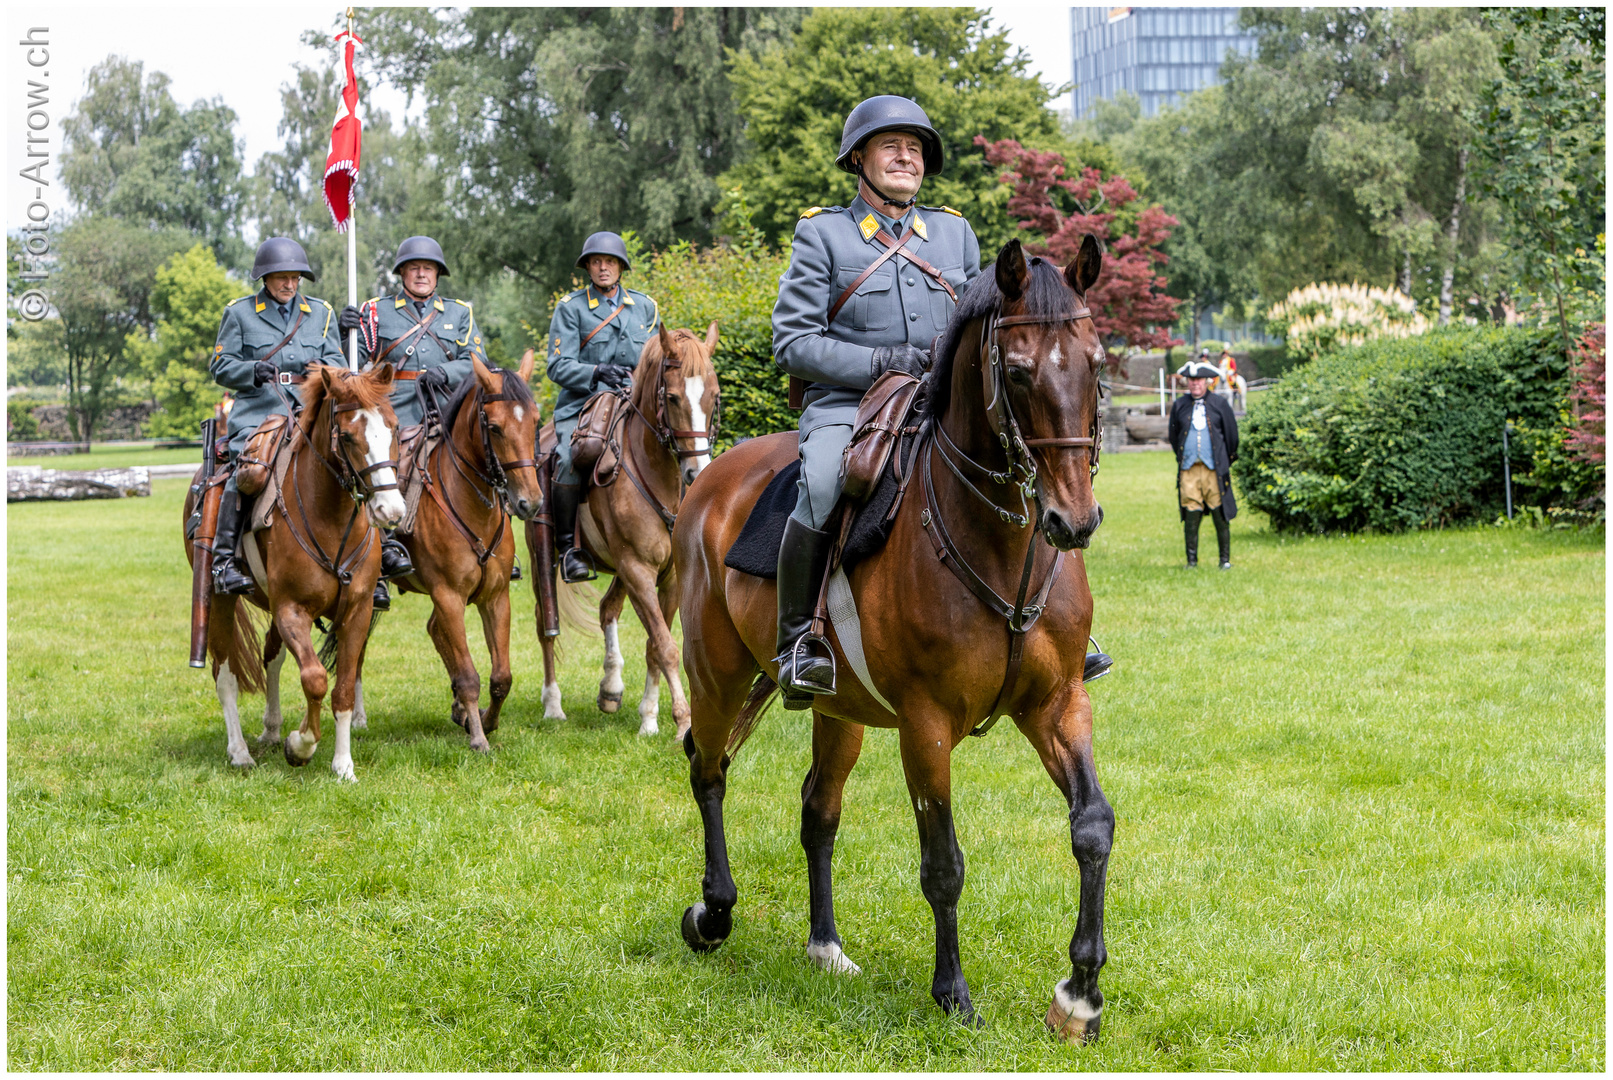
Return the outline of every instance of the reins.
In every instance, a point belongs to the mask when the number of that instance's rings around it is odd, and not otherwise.
[[[1009,637],[1009,653],[1003,682],[986,718],[969,733],[983,737],[998,721],[1011,697],[1022,668],[1025,638],[1045,610],[1046,601],[1063,565],[1063,552],[1054,549],[1054,559],[1034,597],[1027,603],[1041,532],[1040,514],[1031,514],[1030,502],[1041,503],[1035,486],[1039,475],[1033,449],[1090,449],[1089,476],[1097,476],[1102,433],[1095,400],[1102,389],[1095,384],[1093,421],[1090,435],[1024,439],[1009,400],[997,332],[1003,326],[1032,325],[1062,326],[1093,317],[1084,303],[1063,315],[1000,315],[1000,301],[986,321],[981,343],[983,395],[992,431],[1005,455],[1007,468],[998,472],[976,462],[954,443],[937,418],[931,424],[938,435],[925,450],[923,464],[925,503],[920,520],[940,560],[987,607],[1006,620]],[[932,461],[937,451],[952,473],[974,497],[987,504],[1000,520],[1019,528],[1032,527],[1015,601],[1011,603],[995,591],[963,558],[942,520],[933,484]],[[1021,514],[1001,506],[965,477],[954,456],[996,484],[1012,484],[1019,489]]]
[[[704,430],[680,430],[672,428],[666,416],[666,397],[665,374],[668,369],[682,369],[682,359],[674,353],[664,352],[657,370],[655,393],[656,411],[654,418],[647,416],[632,397],[626,397],[628,421],[636,417],[652,434],[664,449],[679,461],[709,453],[720,428],[721,394],[718,390],[708,428]],[[632,485],[657,514],[670,534],[674,528],[677,514],[664,506],[635,472],[630,459],[631,441],[624,438],[614,444],[617,458]],[[679,439],[706,439],[706,449],[682,449],[675,442]]]
[[[423,480],[426,489],[451,523],[470,545],[485,576],[485,563],[500,548],[508,517],[505,506],[509,472],[524,468],[536,468],[536,460],[531,458],[500,462],[492,446],[490,427],[485,408],[488,403],[521,400],[507,386],[511,373],[500,368],[501,388],[499,394],[489,395],[478,381],[471,407],[475,413],[486,471],[459,451],[452,431],[446,432],[434,454],[447,447],[449,461],[484,508],[496,512],[497,526],[490,543],[484,544],[479,535],[469,527],[438,480],[434,478],[430,459],[426,462]],[[440,425],[440,412],[431,401],[431,410]],[[489,494],[481,493],[484,485]]]

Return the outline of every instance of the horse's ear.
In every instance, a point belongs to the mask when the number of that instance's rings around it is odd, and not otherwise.
[[[659,324],[659,336],[663,358],[668,358],[676,355],[672,336],[664,321]]]
[[[1029,270],[1020,241],[1016,238],[1009,241],[1001,250],[995,265],[995,276],[999,291],[1005,299],[1016,300],[1024,294],[1029,282]]]
[[[394,380],[395,374],[395,368],[391,362],[387,361],[376,367],[371,369],[369,373],[374,380],[383,387],[390,388]]]
[[[518,371],[519,376],[523,382],[530,383],[535,366],[535,351],[529,348],[523,353]]]
[[[718,322],[714,319],[708,327],[705,340],[706,347],[708,355],[714,351],[719,340],[718,327]]]
[[[331,379],[332,373],[335,369],[328,365],[319,365],[318,369],[321,383],[323,388],[328,392],[332,384]]]
[[[1076,257],[1065,269],[1066,282],[1079,294],[1084,295],[1096,281],[1102,269],[1102,246],[1092,234],[1086,234]]]
[[[478,380],[488,392],[496,394],[503,388],[497,379],[496,381],[490,368],[473,352],[471,358],[475,375]]]

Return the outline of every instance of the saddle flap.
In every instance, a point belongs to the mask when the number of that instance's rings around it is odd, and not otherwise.
[[[914,405],[921,381],[902,372],[890,371],[881,376],[865,394],[858,407],[852,437],[843,454],[841,470],[843,496],[855,504],[865,501],[888,466],[890,458]]]
[[[242,453],[238,458],[236,470],[236,485],[241,494],[252,496],[259,494],[268,485],[275,456],[285,444],[285,430],[289,417],[283,413],[275,413],[266,418],[249,437]]]
[[[553,420],[551,420],[541,426],[538,437],[538,457],[542,458],[553,454],[557,448],[558,441]]]

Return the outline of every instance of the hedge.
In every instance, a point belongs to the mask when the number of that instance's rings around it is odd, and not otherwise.
[[[1292,370],[1280,383],[1260,396],[1246,419],[1234,474],[1246,504],[1268,514],[1276,529],[1288,531],[1397,531],[1494,517],[1504,505],[1501,432],[1506,419],[1537,429],[1553,425],[1567,386],[1568,366],[1551,331],[1513,327],[1446,329],[1411,338],[1378,340],[1332,353]],[[1528,472],[1528,455],[1513,454],[1513,469]]]

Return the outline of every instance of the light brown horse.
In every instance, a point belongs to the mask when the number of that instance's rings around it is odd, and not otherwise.
[[[529,351],[518,372],[488,367],[473,356],[473,376],[464,380],[440,410],[445,437],[424,461],[425,485],[411,533],[401,536],[416,569],[399,581],[400,591],[429,594],[434,609],[425,626],[449,674],[452,699],[451,719],[468,733],[472,750],[488,751],[487,733],[497,729],[500,709],[511,688],[509,586],[514,562],[515,538],[505,506],[523,521],[537,515],[542,505],[535,463],[539,410],[528,386],[534,362]],[[490,654],[489,707],[480,709],[480,679],[466,639],[465,615],[468,604],[477,606]]]
[[[1095,1037],[1101,1018],[1102,905],[1114,817],[1099,788],[1092,755],[1092,711],[1082,676],[1093,606],[1081,554],[1102,517],[1090,480],[1096,469],[1098,380],[1104,353],[1082,296],[1101,270],[1101,252],[1089,236],[1068,272],[1024,255],[1016,240],[970,285],[939,347],[912,480],[884,548],[855,566],[849,576],[872,688],[859,682],[835,633],[838,694],[813,698],[813,762],[803,787],[801,837],[807,859],[810,900],[809,958],[830,970],[853,973],[834,922],[831,864],[844,784],[860,753],[865,725],[896,729],[920,842],[919,881],[935,917],[936,955],[931,995],[942,1008],[973,1021],[973,1007],[959,957],[956,910],[964,879],[964,858],[955,836],[950,757],[958,743],[1001,713],[1013,718],[1068,801],[1073,852],[1080,872],[1080,907],[1070,948],[1071,977],[1057,984],[1046,1022],[1067,1040]],[[775,584],[724,567],[724,557],[771,477],[797,457],[796,437],[786,432],[740,444],[717,459],[685,500],[674,538],[693,722],[685,747],[706,841],[702,900],[685,911],[682,936],[695,951],[713,950],[730,934],[736,894],[724,837],[723,806],[729,764],[775,690]],[[1017,670],[1010,663],[1016,639],[1022,650]]]
[[[284,645],[297,660],[307,706],[302,725],[284,738],[284,757],[296,767],[312,759],[321,735],[319,713],[330,681],[310,636],[315,619],[331,622],[336,644],[331,697],[337,725],[332,769],[341,780],[355,780],[350,739],[358,683],[371,622],[374,589],[380,574],[380,528],[391,528],[403,517],[404,503],[397,490],[394,455],[396,419],[388,400],[393,382],[393,365],[385,365],[360,375],[335,367],[309,367],[289,448],[292,459],[277,493],[270,527],[245,536],[246,563],[258,587],[247,599],[270,614],[271,626],[261,659],[256,631],[234,595],[213,595],[210,604],[208,649],[227,730],[227,752],[232,764],[246,768],[256,764],[241,733],[237,699],[241,688],[269,695],[259,747],[281,743],[278,683]],[[184,514],[189,519],[193,497],[187,497]]]
[[[622,702],[624,662],[619,643],[619,621],[625,600],[630,599],[647,634],[645,687],[639,706],[640,736],[658,733],[659,689],[663,675],[669,687],[678,738],[689,728],[690,712],[678,672],[679,651],[670,629],[678,604],[677,576],[673,565],[671,530],[684,490],[709,463],[720,399],[719,379],[710,358],[719,340],[717,322],[711,322],[703,340],[688,328],[669,332],[664,324],[642,349],[626,416],[618,430],[621,453],[620,476],[607,486],[592,486],[578,514],[577,540],[598,566],[616,575],[598,607],[606,651],[596,704],[603,713],[616,713]],[[543,635],[542,591],[536,615],[545,668],[544,706],[546,719],[565,719],[557,674],[555,638]],[[526,535],[536,565],[537,531],[530,523]]]

